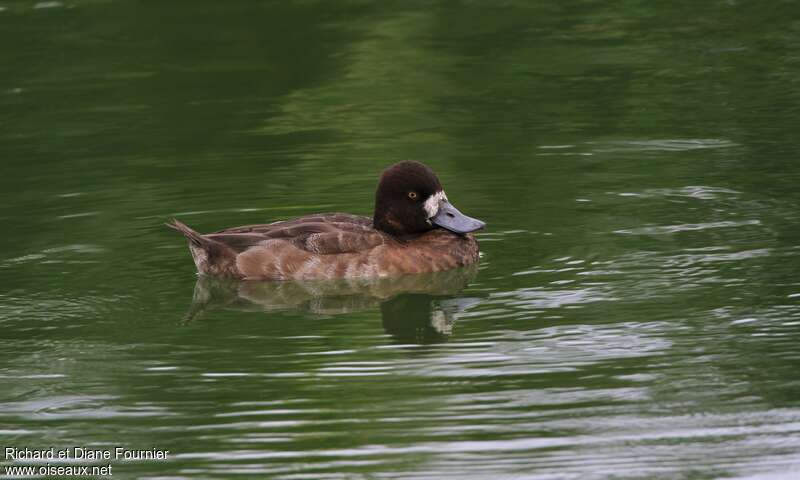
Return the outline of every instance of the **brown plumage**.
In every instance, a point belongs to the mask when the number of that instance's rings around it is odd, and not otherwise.
[[[175,219],[167,225],[183,234],[187,239],[198,272],[207,275],[251,279],[282,280],[314,280],[340,278],[396,276],[406,274],[437,272],[474,263],[478,258],[478,244],[469,231],[483,227],[483,223],[462,215],[449,204],[438,180],[429,168],[417,162],[402,162],[384,170],[376,195],[376,207],[373,219],[342,213],[317,214],[264,225],[253,225],[231,228],[203,235]],[[453,232],[436,225],[441,223]]]

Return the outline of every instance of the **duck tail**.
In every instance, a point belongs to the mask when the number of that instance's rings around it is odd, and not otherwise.
[[[189,249],[198,272],[205,275],[239,277],[240,275],[236,266],[237,253],[224,243],[207,235],[203,235],[176,219],[173,219],[165,225],[183,234],[188,241]]]
[[[166,226],[170,227],[185,236],[189,244],[189,249],[198,272],[204,274],[217,275],[225,273],[227,268],[231,262],[231,258],[235,259],[235,255],[231,256],[229,250],[223,245],[203,235],[176,219],[172,219]]]
[[[201,248],[207,248],[211,240],[207,239],[201,234],[178,220],[173,218],[170,222],[165,223],[166,226],[179,232],[185,236],[189,242],[190,242],[195,246]]]

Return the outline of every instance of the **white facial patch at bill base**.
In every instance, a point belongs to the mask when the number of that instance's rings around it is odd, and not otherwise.
[[[449,201],[444,191],[443,190],[435,193],[430,196],[424,203],[424,208],[426,212],[428,219],[433,218],[437,214],[439,209],[439,205],[442,200]]]

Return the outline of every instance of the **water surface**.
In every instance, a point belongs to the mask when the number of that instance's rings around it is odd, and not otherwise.
[[[605,479],[610,478],[795,478],[800,475],[800,199],[797,136],[800,111],[800,8],[794,2],[541,2],[465,3],[277,2],[149,2],[77,0],[64,2],[0,1],[0,445],[20,447],[164,448],[172,453],[167,462],[116,463],[113,478],[459,478]],[[483,252],[478,270],[450,278],[339,285],[266,285],[197,281],[185,243],[162,223],[174,216],[203,232],[328,210],[370,214],[376,177],[384,166],[408,157],[426,162],[437,171],[456,206],[490,225],[478,238]]]

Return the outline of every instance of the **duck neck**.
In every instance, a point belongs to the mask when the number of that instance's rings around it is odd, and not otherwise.
[[[373,227],[380,231],[396,237],[402,237],[406,233],[403,228],[401,223],[390,213],[386,213],[380,214],[376,211],[373,217]]]

